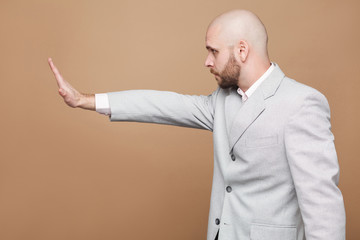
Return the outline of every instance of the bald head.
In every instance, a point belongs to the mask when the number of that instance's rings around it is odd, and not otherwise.
[[[235,46],[241,39],[247,42],[252,50],[254,50],[259,56],[263,57],[268,58],[267,47],[267,43],[268,39],[267,34],[265,27],[259,18],[253,13],[249,11],[245,10],[232,10],[224,13],[215,18],[210,24],[208,28],[208,32],[216,32],[217,37],[225,44],[229,46]]]
[[[261,20],[252,12],[245,10],[232,10],[216,17],[209,25],[206,35],[206,46],[208,53],[205,63],[206,67],[210,68],[210,72],[214,75],[220,87],[225,88],[237,86],[245,92],[252,84],[264,74],[271,64],[267,51],[267,32]]]

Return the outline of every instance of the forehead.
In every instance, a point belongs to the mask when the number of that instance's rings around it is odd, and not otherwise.
[[[219,46],[217,47],[223,46],[224,41],[223,40],[221,34],[221,26],[218,24],[214,24],[216,25],[210,25],[208,29],[206,34],[205,41],[207,46]]]

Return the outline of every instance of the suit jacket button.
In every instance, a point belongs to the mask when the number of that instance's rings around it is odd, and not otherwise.
[[[231,157],[231,158],[234,162],[236,158],[234,154],[232,152]]]
[[[219,225],[220,223],[220,221],[217,217],[215,221],[216,225]]]
[[[229,194],[232,190],[231,186],[227,186],[226,189],[226,190]]]

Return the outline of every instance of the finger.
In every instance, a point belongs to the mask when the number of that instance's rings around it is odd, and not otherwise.
[[[51,58],[49,58],[48,61],[49,64],[51,69],[55,75],[60,74],[58,70],[54,64]]]
[[[64,90],[65,89],[60,88],[59,90],[59,94],[63,97],[65,97],[66,93]]]
[[[53,72],[55,76],[56,77],[60,76],[61,77],[60,73],[54,64],[51,58],[49,58],[49,63],[50,67]]]
[[[64,84],[64,81],[60,73],[54,64],[51,58],[48,59],[48,60],[50,67],[53,72],[56,79],[59,87]]]

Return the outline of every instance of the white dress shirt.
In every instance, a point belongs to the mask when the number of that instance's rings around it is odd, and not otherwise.
[[[111,115],[111,111],[109,103],[108,96],[106,93],[101,93],[99,94],[95,94],[95,107],[97,112],[103,114],[107,115]]]
[[[254,93],[257,88],[270,74],[274,68],[274,64],[272,62],[270,66],[267,70],[259,79],[255,81],[253,85],[245,92],[244,92],[239,88],[238,87],[237,92],[241,95],[242,99],[243,103],[244,102]],[[95,107],[97,112],[103,114],[107,115],[111,115],[111,111],[110,107],[107,93],[98,93],[100,94],[95,94]]]
[[[242,97],[242,101],[244,102],[254,93],[257,88],[270,74],[274,68],[274,64],[272,62],[270,66],[268,69],[258,80],[254,82],[246,92],[244,92],[239,88],[238,87],[237,91]]]

